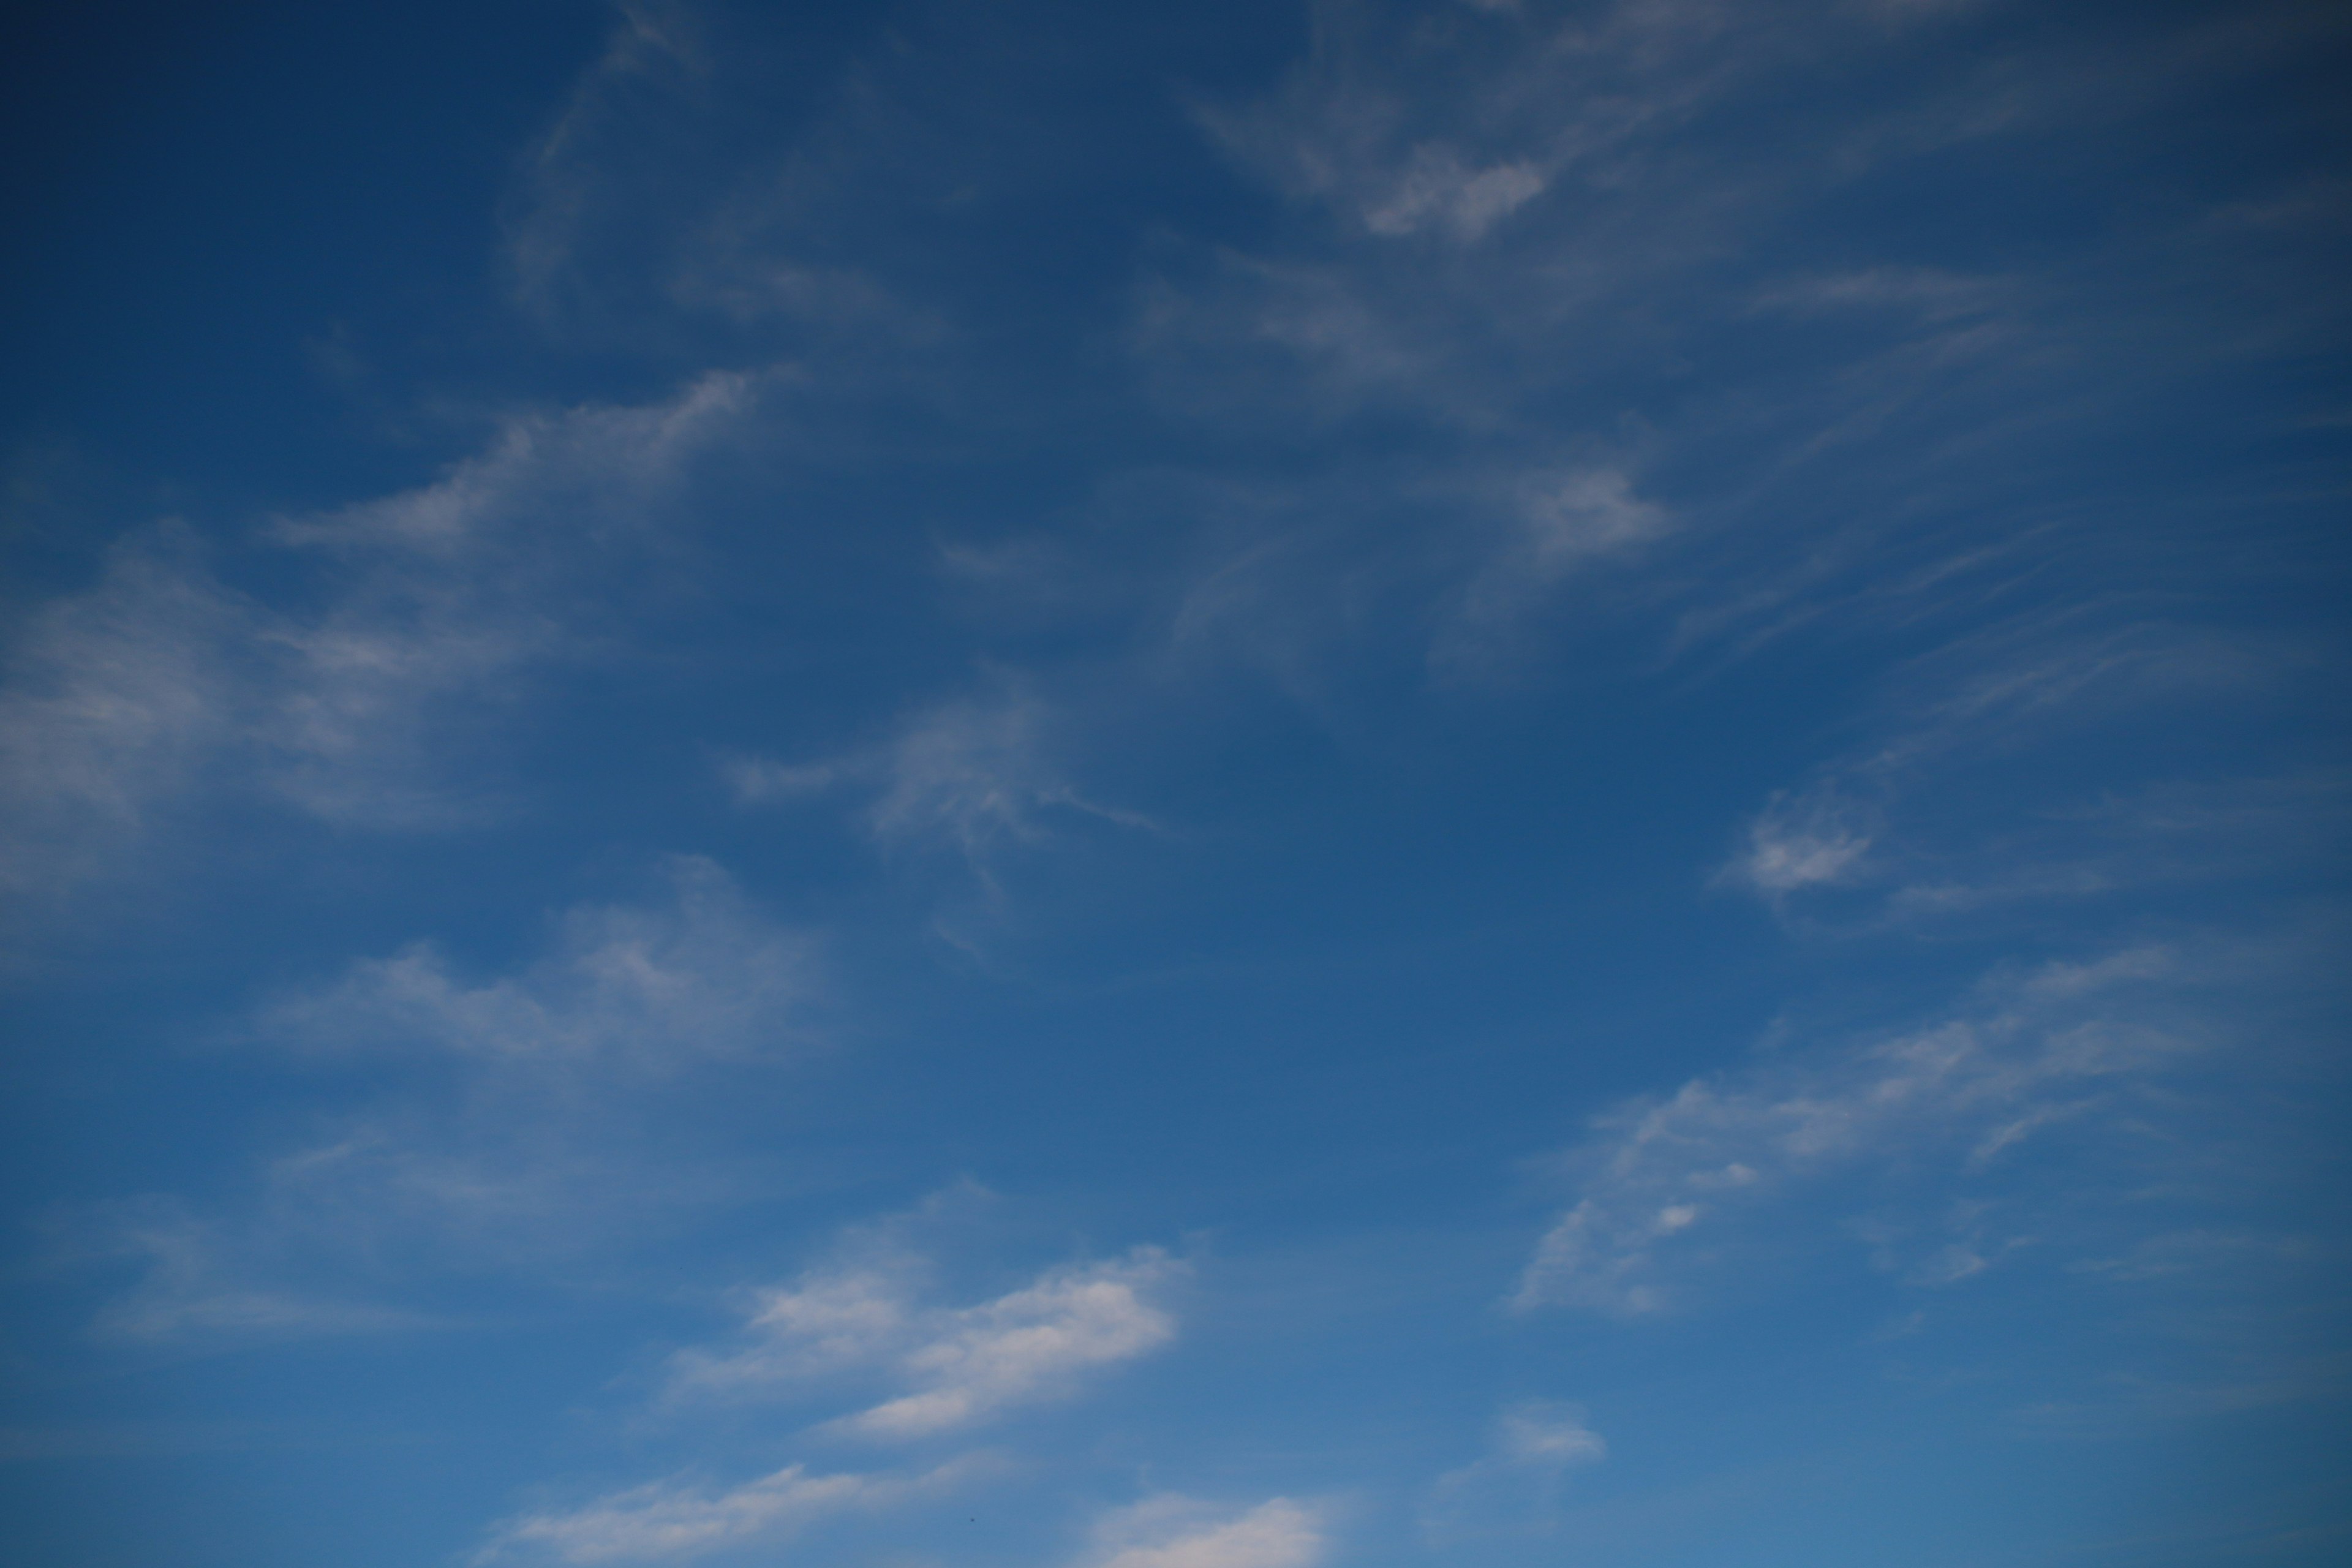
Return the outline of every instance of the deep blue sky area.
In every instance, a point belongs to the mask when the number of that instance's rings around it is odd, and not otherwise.
[[[1296,8],[503,0],[484,6],[74,5],[14,17],[1,58],[0,551],[0,1555],[45,1568],[1669,1568],[2318,1565],[2352,1551],[2345,1068],[2352,374],[2352,25],[2321,3],[2024,5],[2015,0],[1328,0]]]

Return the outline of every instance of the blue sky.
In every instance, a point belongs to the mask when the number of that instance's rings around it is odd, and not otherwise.
[[[8,50],[5,687],[0,687],[6,1241],[0,1278],[0,1516],[24,1561],[66,1568],[632,1564],[1170,1568],[2326,1563],[2349,1549],[2345,875],[2352,788],[2345,731],[2352,26],[2324,4],[2032,5],[1990,0],[952,6],[428,2],[390,8],[58,6]]]

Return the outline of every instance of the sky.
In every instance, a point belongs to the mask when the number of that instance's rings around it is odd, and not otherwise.
[[[381,6],[90,2],[11,23],[0,392],[0,1518],[15,1560],[48,1568],[2096,1568],[2334,1564],[2352,1552],[2351,965],[2352,681],[2352,16],[2318,0],[1573,0],[1149,5],[439,0]]]

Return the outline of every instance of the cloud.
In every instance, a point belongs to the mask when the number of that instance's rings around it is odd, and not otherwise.
[[[1590,1426],[1580,1405],[1531,1399],[1510,1406],[1498,1415],[1486,1456],[1441,1477],[1431,1488],[1422,1511],[1423,1533],[1435,1546],[1454,1545],[1500,1532],[1539,1531],[1550,1525],[1563,1479],[1570,1469],[1603,1461],[1609,1452],[1604,1439]]]
[[[645,139],[648,121],[675,118],[709,69],[709,57],[691,6],[670,0],[623,0],[603,52],[578,78],[563,108],[523,163],[505,220],[507,258],[522,301],[544,313],[557,310],[582,286],[576,265],[581,247],[614,226],[627,198],[645,199],[646,181],[615,177],[635,163],[629,143]]]
[[[1068,781],[1055,759],[1057,712],[1043,700],[1017,688],[985,697],[960,699],[919,710],[877,746],[824,761],[790,765],[761,758],[734,759],[724,771],[740,804],[760,805],[797,800],[853,782],[871,792],[863,820],[875,840],[886,846],[929,844],[949,846],[982,873],[994,854],[1005,844],[1033,845],[1047,837],[1052,813],[1074,812],[1129,827],[1151,827],[1149,818],[1089,801]]]
[[[613,1260],[649,1237],[673,1241],[684,1221],[740,1194],[740,1183],[696,1152],[648,1146],[642,1127],[570,1096],[486,1097],[452,1114],[387,1110],[348,1120],[322,1139],[261,1163],[241,1190],[200,1205],[163,1194],[68,1206],[50,1215],[51,1251],[59,1263],[91,1268],[136,1268],[138,1279],[99,1307],[90,1325],[100,1338],[205,1347],[249,1341],[403,1332],[459,1324],[466,1314],[434,1303],[478,1300],[478,1282],[493,1276],[545,1284],[557,1270]]]
[[[21,894],[53,894],[118,866],[157,824],[214,798],[272,798],[327,822],[377,828],[441,827],[480,817],[498,790],[465,766],[478,760],[485,720],[525,694],[531,672],[611,647],[613,569],[652,550],[654,516],[689,463],[744,416],[762,378],[730,372],[702,377],[666,401],[635,407],[586,406],[508,417],[488,451],[457,464],[433,483],[363,504],[271,523],[253,543],[268,573],[295,584],[267,596],[236,587],[219,569],[225,555],[173,522],[134,531],[114,546],[94,586],[37,609],[14,642],[0,698],[0,812],[9,836],[5,872]]]
[[[447,960],[429,942],[414,943],[390,958],[361,961],[329,985],[280,996],[262,1008],[250,1029],[255,1037],[299,1051],[333,1053],[364,1049],[433,1049],[488,1062],[606,1066],[663,1070],[697,1060],[771,1057],[807,1038],[804,1015],[818,987],[811,942],[759,915],[715,862],[680,856],[667,867],[671,898],[655,908],[579,906],[561,917],[551,952],[513,973],[471,984],[455,975]]]
[[[658,1481],[607,1496],[573,1511],[526,1514],[503,1522],[474,1560],[479,1564],[519,1560],[583,1563],[680,1561],[731,1547],[780,1541],[808,1526],[842,1514],[878,1511],[924,1500],[961,1486],[988,1468],[986,1461],[967,1457],[916,1476],[841,1473],[813,1476],[799,1463],[721,1492],[678,1479]]]
[[[28,618],[12,651],[8,685],[0,691],[0,808],[7,838],[0,847],[0,879],[19,897],[59,889],[95,873],[145,826],[153,807],[195,784],[236,731],[240,681],[235,654],[257,647],[255,610],[210,578],[193,534],[168,524],[121,542],[110,552],[100,583],[92,591],[49,604]]]
[[[393,1331],[439,1320],[403,1305],[470,1277],[544,1273],[551,1263],[614,1253],[653,1233],[674,1237],[682,1217],[739,1195],[742,1179],[702,1140],[678,1147],[664,1112],[693,1099],[693,1068],[779,1061],[811,1041],[815,966],[808,939],[760,915],[713,862],[682,856],[666,866],[667,898],[645,906],[579,906],[560,917],[547,952],[508,973],[469,982],[427,943],[354,964],[333,982],[271,998],[226,1037],[325,1060],[369,1055],[433,1070],[400,1074],[361,1110],[337,1118],[308,1144],[260,1164],[246,1192],[199,1207],[160,1194],[87,1206],[60,1215],[61,1250],[82,1261],[135,1260],[143,1278],[99,1315],[102,1333],[169,1341]]]
[[[1778,795],[1748,826],[1747,847],[1717,874],[1717,880],[1744,885],[1771,900],[1801,889],[1843,883],[1858,876],[1873,839],[1864,809],[1829,790],[1818,788],[1801,795]]]
[[[1851,271],[1813,274],[1781,280],[1758,292],[1755,302],[1759,309],[1807,315],[1864,311],[1906,315],[1929,325],[1990,314],[2011,305],[2017,285],[2010,279],[1959,273],[1934,268],[1880,267]]]
[[[870,809],[869,821],[877,837],[887,841],[937,837],[954,842],[975,858],[1002,837],[1028,842],[1038,837],[1037,814],[1049,806],[1076,805],[1076,795],[1046,760],[1044,741],[1048,710],[1034,699],[1017,697],[995,702],[956,702],[934,709],[910,722],[887,748],[879,795]]]
[[[2179,961],[2165,950],[2145,949],[1989,979],[1958,1015],[1888,1038],[1692,1080],[1668,1099],[1633,1101],[1600,1118],[1569,1163],[1580,1173],[1579,1197],[1541,1240],[1512,1301],[1518,1310],[1569,1305],[1621,1316],[1659,1311],[1673,1300],[1666,1282],[1675,1256],[1703,1237],[1828,1173],[1900,1157],[1915,1164],[1941,1153],[1948,1169],[1987,1171],[2042,1128],[2130,1104],[2123,1092],[2194,1047],[2177,1007],[2167,1007]],[[1912,1268],[1920,1283],[1947,1283],[1978,1271],[1951,1249]],[[1954,1244],[1982,1261],[1968,1237]]]
[[[729,1352],[688,1351],[673,1359],[670,1399],[762,1397],[798,1393],[813,1380],[842,1372],[873,1369],[909,1390],[827,1425],[833,1431],[880,1441],[910,1441],[979,1424],[1015,1406],[1069,1395],[1087,1374],[1160,1348],[1176,1335],[1176,1319],[1155,1300],[1184,1268],[1156,1248],[1139,1247],[1122,1258],[1050,1270],[1024,1288],[969,1308],[921,1308],[915,1300],[916,1268],[908,1260],[890,1260],[809,1276],[794,1285],[758,1292],[745,1329],[751,1344]]]
[[[1501,518],[1500,542],[1462,584],[1447,616],[1433,639],[1431,662],[1441,667],[1475,664],[1508,643],[1527,619],[1550,599],[1571,573],[1602,560],[1623,558],[1664,534],[1672,524],[1667,509],[1636,493],[1632,478],[1621,466],[1593,465],[1564,468],[1538,468],[1487,485],[1502,495],[1486,505]]]
[[[1097,1523],[1092,1550],[1079,1560],[1085,1568],[1312,1568],[1327,1556],[1327,1527],[1321,1510],[1279,1497],[1240,1512],[1172,1494],[1161,1494],[1108,1515]]]
[[[1507,1464],[1539,1468],[1557,1468],[1599,1461],[1607,1456],[1606,1443],[1586,1425],[1581,1407],[1538,1401],[1521,1404],[1506,1412],[1500,1419],[1496,1446],[1497,1458]]]
[[[435,1325],[433,1318],[369,1301],[293,1289],[255,1278],[244,1241],[169,1197],[149,1197],[87,1206],[62,1220],[57,1227],[68,1233],[68,1250],[80,1260],[134,1260],[144,1272],[136,1287],[101,1308],[90,1326],[100,1339],[150,1342],[293,1338],[405,1331]]]
[[[2288,776],[2210,776],[2211,761],[2191,763],[2208,776],[2144,778],[2119,788],[2114,752],[2190,721],[2215,739],[2209,753],[2248,767],[2304,762],[2257,724],[2291,711],[2324,658],[2290,636],[2239,633],[2139,618],[2126,606],[2095,599],[2010,616],[1948,638],[1890,671],[1873,704],[1864,742],[1816,769],[1803,787],[1776,792],[1747,826],[1744,845],[1716,874],[1716,883],[1752,891],[1787,918],[1839,918],[1875,924],[1957,920],[2019,902],[2084,899],[2166,882],[2268,874],[2308,846],[2340,835],[2346,803],[2341,776],[2305,769]]]
[[[1529,161],[1515,161],[1476,170],[1465,166],[1454,150],[1435,144],[1417,147],[1387,197],[1363,215],[1364,226],[1375,234],[1400,237],[1431,226],[1443,227],[1460,242],[1475,241],[1492,226],[1542,192],[1547,177]]]

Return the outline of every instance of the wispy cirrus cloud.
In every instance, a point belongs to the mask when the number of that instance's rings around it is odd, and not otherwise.
[[[87,1207],[52,1221],[64,1257],[84,1264],[134,1263],[142,1274],[136,1286],[103,1305],[90,1325],[93,1335],[102,1340],[145,1344],[246,1342],[408,1331],[435,1325],[435,1318],[310,1282],[284,1281],[257,1268],[250,1237],[169,1197],[151,1196]]]
[[[743,1343],[732,1349],[685,1351],[674,1360],[667,1393],[671,1401],[792,1396],[840,1373],[877,1374],[908,1390],[831,1422],[827,1429],[877,1441],[911,1441],[972,1426],[1021,1405],[1069,1397],[1091,1376],[1168,1345],[1176,1335],[1176,1318],[1160,1301],[1185,1267],[1157,1248],[1141,1247],[1118,1259],[1049,1269],[1025,1287],[969,1307],[924,1306],[916,1296],[916,1271],[906,1259],[889,1259],[807,1277],[793,1285],[756,1292]]]
[[[1833,1174],[1889,1161],[1937,1159],[1948,1173],[1947,1194],[1958,1192],[1967,1174],[1995,1169],[2018,1146],[2061,1124],[2083,1120],[2125,1126],[2168,1067],[2181,1063],[2203,1044],[2201,1026],[2177,1006],[2185,962],[2174,950],[2148,946],[1987,979],[1966,1007],[1944,1019],[1882,1038],[1695,1079],[1668,1098],[1631,1102],[1594,1121],[1590,1139],[1568,1157],[1580,1195],[1542,1238],[1511,1301],[1519,1310],[1571,1305],[1622,1317],[1660,1311],[1674,1303],[1677,1257],[1710,1251],[1701,1241]],[[1981,1269],[1989,1244],[1962,1237],[1906,1268],[1919,1283],[1950,1283]]]
[[[1327,1510],[1286,1498],[1276,1498],[1245,1509],[1221,1507],[1173,1493],[1163,1493],[1109,1513],[1097,1522],[1091,1550],[1078,1560],[1083,1568],[1311,1568],[1326,1560],[1329,1545]]]
[[[267,595],[235,585],[226,555],[174,523],[140,531],[118,542],[93,586],[37,610],[15,641],[0,703],[0,791],[10,836],[5,868],[20,894],[51,896],[122,862],[159,826],[219,798],[275,800],[329,823],[396,830],[477,820],[499,800],[498,768],[484,764],[484,723],[530,690],[534,675],[611,647],[611,567],[656,553],[657,515],[697,457],[736,427],[756,399],[761,377],[731,372],[706,375],[658,404],[519,415],[504,421],[490,447],[424,487],[331,512],[276,521],[253,546],[305,586]]]
[[[549,952],[512,974],[467,983],[430,942],[414,943],[390,958],[362,960],[328,984],[281,994],[263,1006],[249,1027],[254,1038],[299,1052],[331,1054],[384,1049],[446,1051],[484,1062],[665,1071],[693,1061],[773,1057],[807,1039],[807,1013],[821,991],[813,942],[761,916],[712,860],[680,856],[666,868],[671,896],[661,905],[580,907],[561,915]]]
[[[1717,884],[1748,889],[1790,921],[1892,924],[1960,918],[2026,903],[2088,900],[2130,889],[2270,874],[2294,858],[2344,854],[2344,779],[2306,753],[2275,747],[2275,733],[2230,757],[2231,771],[2217,776],[2208,757],[2188,776],[2144,778],[2126,792],[2085,755],[2088,745],[2126,746],[2188,721],[2219,732],[2238,716],[2290,710],[2325,658],[2308,640],[2144,619],[2092,602],[2019,614],[1955,637],[1890,672],[1862,743],[1817,767],[1803,786],[1777,792],[1745,826],[1742,847],[1716,873]]]
[[[304,1145],[264,1162],[239,1192],[201,1205],[163,1194],[63,1210],[51,1224],[60,1256],[87,1263],[137,1266],[139,1280],[98,1313],[100,1331],[119,1337],[187,1342],[410,1329],[440,1320],[415,1303],[465,1279],[541,1271],[552,1260],[623,1255],[651,1232],[741,1194],[722,1152],[673,1147],[663,1121],[712,1070],[741,1073],[793,1058],[818,1037],[810,1019],[820,988],[811,940],[763,915],[712,861],[682,856],[665,867],[666,896],[642,905],[579,906],[556,918],[545,952],[506,973],[466,979],[429,943],[354,964],[334,980],[270,997],[223,1037],[351,1068],[395,1068],[394,1079]]]
[[[1859,875],[1873,840],[1868,811],[1828,789],[1819,787],[1801,796],[1778,795],[1748,824],[1744,848],[1717,873],[1717,880],[1743,885],[1773,900],[1800,889],[1840,883]]]
[[[869,796],[861,819],[875,841],[886,847],[938,845],[954,850],[985,878],[992,859],[1006,846],[1033,845],[1046,839],[1055,813],[1076,813],[1124,826],[1150,828],[1148,817],[1087,799],[1066,776],[1063,714],[1038,695],[1018,687],[983,696],[955,700],[919,710],[881,743],[829,759],[792,764],[757,757],[736,758],[724,766],[725,776],[740,804],[760,805],[804,800],[840,786],[860,786]]]
[[[1140,1247],[1118,1258],[1047,1268],[1024,1286],[966,1306],[942,1306],[931,1299],[932,1261],[908,1246],[908,1234],[970,1213],[964,1201],[980,1194],[967,1184],[843,1237],[843,1259],[782,1285],[740,1292],[746,1321],[727,1342],[675,1352],[667,1361],[658,1405],[665,1425],[708,1452],[715,1407],[818,1403],[849,1412],[801,1431],[802,1441],[832,1447],[848,1438],[899,1444],[949,1440],[1022,1407],[1073,1398],[1108,1370],[1166,1346],[1177,1331],[1166,1297],[1187,1268],[1157,1247]],[[1013,1456],[972,1449],[926,1472],[816,1472],[798,1462],[738,1485],[714,1486],[683,1474],[610,1494],[574,1509],[532,1509],[496,1526],[479,1561],[664,1561],[772,1542],[847,1513],[876,1517],[1013,1470]],[[1303,1568],[1310,1557],[1282,1554],[1307,1517],[1236,1518],[1186,1507],[1179,1519],[1169,1510],[1117,1536],[1117,1549],[1147,1552],[1120,1563],[1226,1563],[1228,1558],[1183,1555],[1196,1550],[1238,1551],[1233,1568]],[[740,1442],[740,1408],[717,1426]]]
[[[1528,1400],[1516,1403],[1498,1413],[1485,1457],[1443,1475],[1431,1486],[1421,1512],[1423,1535],[1434,1545],[1448,1546],[1497,1534],[1538,1531],[1549,1527],[1565,1479],[1571,1470],[1601,1462],[1608,1457],[1608,1444],[1589,1424],[1583,1407],[1557,1401]]]
[[[918,1505],[971,1484],[993,1468],[987,1457],[969,1456],[918,1474],[839,1472],[815,1475],[799,1463],[733,1487],[715,1489],[683,1479],[662,1480],[616,1492],[572,1510],[522,1514],[502,1522],[473,1560],[477,1563],[549,1562],[582,1564],[685,1561],[721,1550],[783,1542],[803,1530],[845,1514],[871,1514]]]

